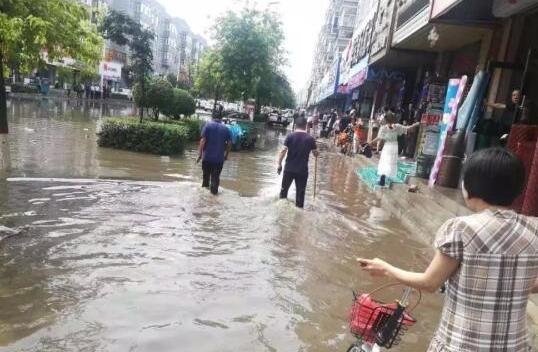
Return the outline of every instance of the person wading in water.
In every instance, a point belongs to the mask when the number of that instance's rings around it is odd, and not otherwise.
[[[221,122],[221,114],[217,114],[214,119],[206,124],[203,129],[201,134],[201,138],[199,146],[199,153],[198,162],[202,159],[203,180],[202,187],[206,188],[210,188],[211,193],[217,195],[220,181],[220,175],[223,167],[224,161],[228,159],[228,156],[232,146],[231,134],[228,128]]]
[[[311,151],[317,159],[319,154],[314,138],[306,132],[307,124],[306,117],[302,116],[296,119],[295,123],[296,131],[288,135],[284,142],[284,147],[278,158],[277,171],[279,175],[282,171],[282,162],[285,156],[287,155],[282,182],[282,186],[280,196],[281,200],[287,198],[289,189],[293,181],[295,181],[296,191],[296,206],[300,208],[304,207],[305,192],[308,178],[308,164]]]

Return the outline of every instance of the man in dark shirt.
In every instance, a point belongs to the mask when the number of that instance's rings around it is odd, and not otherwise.
[[[495,109],[504,110],[501,119],[499,123],[499,130],[498,132],[501,138],[501,141],[506,140],[513,124],[527,121],[522,120],[520,115],[517,116],[517,120],[514,120],[515,111],[518,109],[521,102],[521,91],[517,89],[512,92],[511,97],[506,103],[486,103],[487,107],[490,107]]]
[[[220,176],[223,166],[225,160],[227,160],[232,145],[231,134],[228,128],[223,123],[218,117],[208,123],[203,127],[199,149],[199,156],[198,160],[202,159],[203,179],[202,187],[209,188],[212,194],[217,195],[220,181]]]
[[[311,151],[317,159],[319,154],[317,148],[315,140],[312,136],[306,133],[307,121],[305,117],[300,117],[295,120],[296,131],[287,136],[284,143],[284,148],[279,155],[277,169],[279,175],[282,171],[282,162],[285,156],[287,155],[284,171],[280,196],[281,200],[287,198],[289,189],[293,181],[295,181],[296,191],[296,206],[300,208],[304,207],[305,192],[308,178],[308,162]]]
[[[351,121],[351,119],[350,112],[346,112],[340,121],[340,125],[339,128],[341,132],[345,131],[346,128],[350,125]]]
[[[334,125],[336,121],[338,116],[337,114],[337,110],[335,109],[334,108],[329,117],[328,130],[328,135],[334,129]]]

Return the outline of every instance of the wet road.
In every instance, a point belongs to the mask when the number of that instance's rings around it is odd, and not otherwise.
[[[256,153],[234,153],[223,171],[223,194],[214,198],[198,186],[200,171],[194,162],[195,150],[188,150],[184,157],[169,158],[98,148],[95,142],[95,132],[101,116],[131,113],[129,108],[102,108],[54,101],[12,100],[9,107],[11,130],[11,169],[0,181],[0,225],[29,227],[24,233],[0,244],[0,351],[345,351],[352,340],[347,328],[347,314],[351,301],[351,290],[369,291],[381,284],[361,274],[353,260],[358,256],[379,256],[409,268],[421,269],[428,262],[430,250],[402,228],[401,224],[380,207],[377,198],[367,190],[340,156],[326,152],[320,158],[319,198],[312,201],[310,189],[306,211],[295,210],[292,202],[277,201],[279,182],[274,169],[276,154],[285,132],[277,130],[262,130]],[[420,321],[406,336],[396,351],[424,351],[437,323],[441,297],[428,295],[415,314]],[[401,293],[398,289],[385,291],[383,299],[393,299]]]

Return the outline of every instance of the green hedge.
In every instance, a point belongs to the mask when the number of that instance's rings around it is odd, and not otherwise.
[[[11,92],[14,93],[24,93],[37,94],[38,92],[38,90],[36,86],[32,86],[26,85],[19,83],[15,83],[11,84]]]
[[[130,118],[110,118],[103,121],[102,125],[98,134],[98,146],[139,152],[143,152],[161,155],[175,155],[180,154],[183,150],[185,145],[189,140],[189,130],[185,125],[145,121],[141,123],[136,119]]]
[[[205,123],[204,121],[196,118],[184,118],[178,121],[174,120],[165,121],[169,124],[173,124],[185,127],[187,129],[188,139],[190,142],[198,141],[200,138],[201,131]]]

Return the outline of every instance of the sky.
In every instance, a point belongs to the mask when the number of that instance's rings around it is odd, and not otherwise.
[[[328,6],[328,0],[251,0],[250,4],[256,4],[260,10],[267,7],[281,15],[284,27],[284,32],[286,37],[285,48],[287,52],[288,64],[285,70],[292,85],[296,92],[305,87],[311,71],[314,50],[318,34],[322,26],[324,14]],[[239,9],[245,4],[246,0],[158,0],[167,10],[170,15],[180,17],[187,21],[192,31],[209,39],[210,35],[209,30],[214,23],[214,19],[224,12],[229,9]]]

